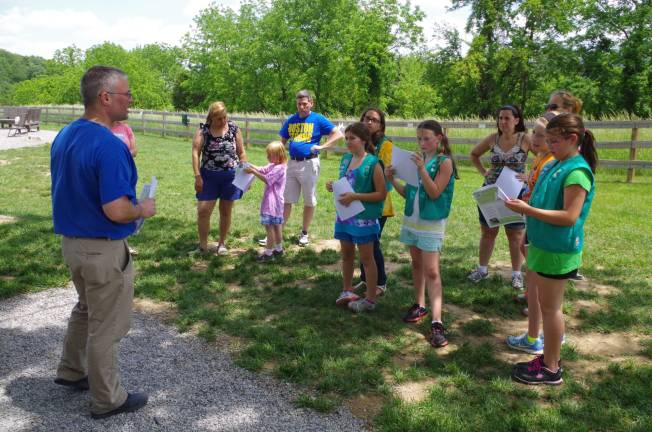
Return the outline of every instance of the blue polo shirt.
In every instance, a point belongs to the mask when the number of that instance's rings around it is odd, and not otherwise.
[[[321,114],[311,112],[305,118],[301,118],[299,114],[295,113],[286,120],[279,132],[280,136],[289,141],[289,149],[290,157],[307,157],[311,155],[310,148],[314,145],[318,145],[322,137],[330,134],[334,127],[332,123]]]
[[[137,171],[132,157],[124,143],[108,129],[100,124],[84,119],[78,119],[61,130],[53,142],[51,150],[51,182],[54,232],[65,236],[76,237],[109,238],[116,240],[128,237],[135,229],[135,221],[123,224],[110,221],[103,211],[101,206],[126,195],[132,202],[136,202],[135,188],[137,183]]]

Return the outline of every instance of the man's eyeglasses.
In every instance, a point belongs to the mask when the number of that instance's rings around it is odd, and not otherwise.
[[[552,103],[546,105],[545,108],[546,111],[553,111],[559,108],[560,107],[556,104]]]
[[[380,119],[365,116],[364,119],[363,117],[364,122],[379,123],[380,123]]]
[[[111,92],[107,91],[108,94],[116,94],[125,96],[131,99],[133,96],[131,92],[130,91],[124,92]]]

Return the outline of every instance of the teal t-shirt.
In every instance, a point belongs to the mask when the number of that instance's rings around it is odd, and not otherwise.
[[[529,269],[537,272],[554,275],[568,273],[580,267],[582,259],[582,251],[575,253],[561,253],[549,252],[538,248],[531,244],[528,247],[527,265]],[[577,184],[587,191],[587,194],[591,189],[591,179],[586,171],[581,169],[577,169],[569,173],[564,183],[564,188]]]

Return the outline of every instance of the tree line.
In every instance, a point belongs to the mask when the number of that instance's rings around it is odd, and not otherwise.
[[[420,23],[425,14],[407,1],[391,0],[245,0],[237,11],[213,4],[194,17],[194,28],[175,46],[153,44],[128,50],[109,42],[82,51],[74,46],[57,50],[52,60],[45,60],[3,86],[0,81],[0,102],[14,104],[58,104],[79,102],[79,80],[84,70],[95,63],[118,66],[129,74],[136,107],[156,109],[204,110],[212,100],[224,100],[231,111],[281,113],[294,110],[293,94],[300,88],[313,90],[319,110],[334,115],[355,115],[368,105],[380,106],[392,116],[410,118],[433,116],[443,118],[490,117],[502,103],[520,104],[527,116],[539,114],[553,89],[567,89],[584,100],[584,113],[596,118],[615,115],[652,118],[652,0],[452,0],[452,10],[467,7],[470,12],[466,28],[471,40],[464,40],[458,31],[440,24],[437,17],[423,25],[434,28],[444,41],[438,48],[428,47]],[[8,53],[0,51],[0,69]]]

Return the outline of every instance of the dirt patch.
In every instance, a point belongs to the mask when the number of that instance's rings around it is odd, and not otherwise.
[[[428,379],[428,380],[416,382],[410,382],[398,385],[394,387],[395,392],[397,397],[408,403],[417,403],[423,401],[427,396],[430,388],[436,383],[436,379]]]
[[[0,224],[10,223],[14,223],[18,221],[18,218],[12,216],[4,215],[0,215]]]
[[[209,264],[207,261],[197,261],[192,264],[191,269],[191,270],[195,272],[204,273],[208,270]]]
[[[601,297],[605,297],[617,294],[621,291],[619,289],[613,286],[605,285],[592,282],[589,280],[585,280],[583,281],[575,281],[573,282],[576,289],[580,291],[593,292],[597,293]]]
[[[340,250],[340,244],[339,240],[333,239],[327,239],[325,240],[321,239],[310,243],[311,247],[317,252],[321,252],[328,249],[338,251]]]
[[[154,316],[164,322],[169,323],[174,322],[178,317],[177,307],[172,303],[168,302],[155,301],[145,298],[134,298],[134,310],[138,311],[138,312]]]
[[[6,160],[4,160],[0,159],[0,166],[10,165],[10,161]]]
[[[641,338],[625,333],[619,332],[610,334],[594,333],[583,333],[571,338],[569,341],[580,353],[597,355],[612,358],[623,356],[638,354],[642,348],[640,344]]]
[[[365,421],[369,427],[373,420],[379,413],[386,401],[384,397],[371,394],[373,395],[359,395],[344,402],[345,405],[353,415]]]
[[[590,313],[594,313],[605,308],[605,306],[598,303],[594,301],[588,300],[577,300],[573,302],[573,309],[579,313],[580,309]]]

